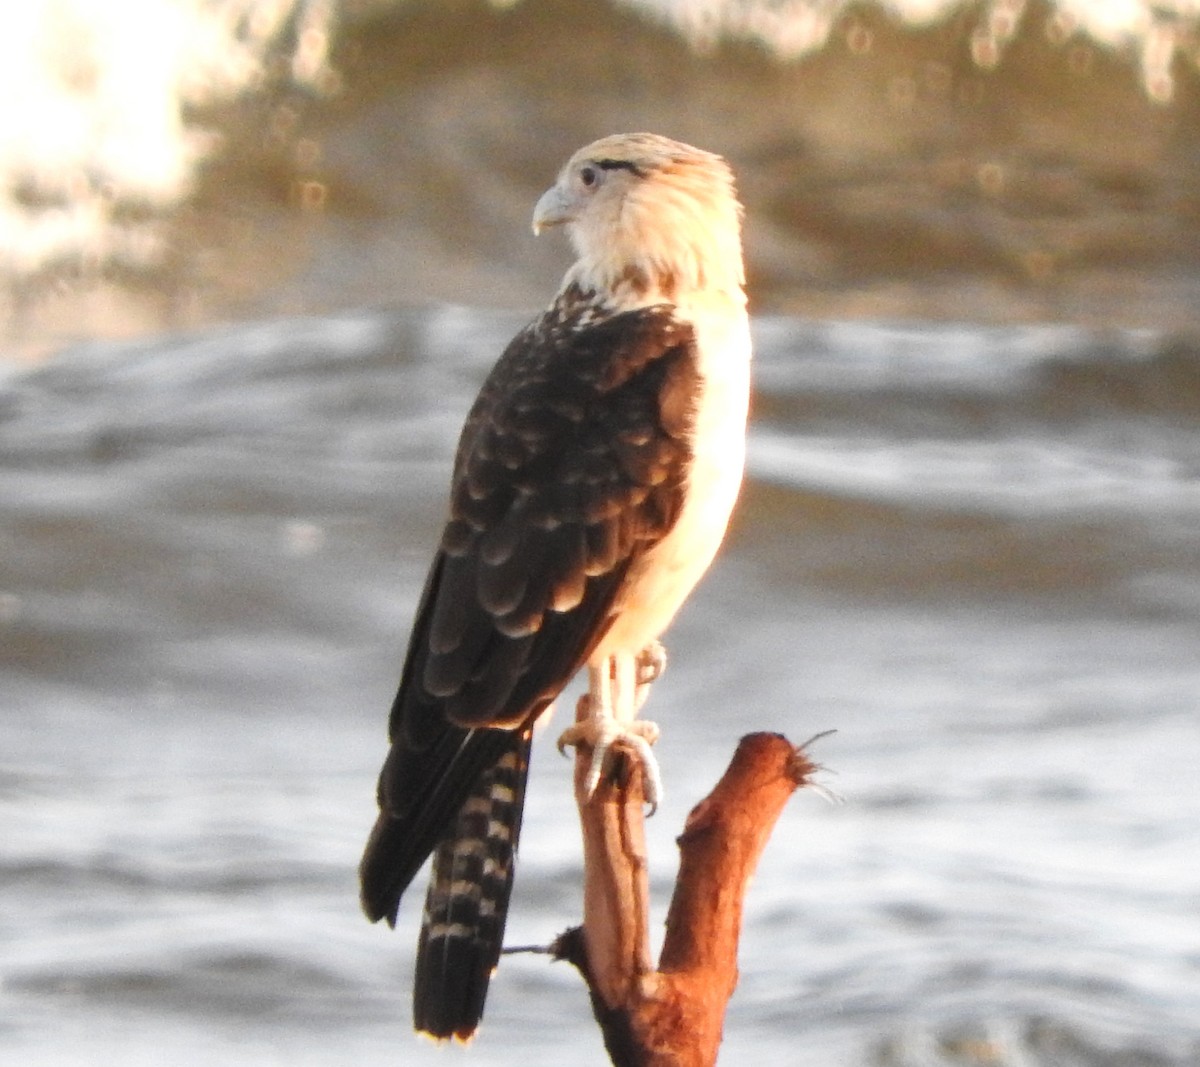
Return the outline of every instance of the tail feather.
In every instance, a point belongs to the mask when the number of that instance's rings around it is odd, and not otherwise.
[[[483,772],[435,850],[418,949],[414,993],[414,1022],[416,1029],[438,1038],[471,1039],[482,1017],[489,981],[498,963],[513,881],[531,739],[530,727],[511,733],[511,745]]]
[[[385,918],[394,927],[401,897],[439,841],[445,837],[464,801],[482,777],[514,744],[514,734],[506,730],[470,730],[444,725],[439,736],[417,749],[402,736],[393,743],[380,775],[378,793],[380,810],[360,863],[361,900],[364,912],[372,922]]]

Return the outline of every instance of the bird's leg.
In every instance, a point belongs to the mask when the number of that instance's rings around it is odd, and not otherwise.
[[[636,657],[636,692],[634,713],[639,712],[648,697],[652,683],[660,677],[666,666],[666,649],[657,639],[647,645]]]
[[[593,749],[584,788],[590,798],[598,785],[609,753],[615,744],[625,747],[643,768],[645,796],[652,810],[656,808],[662,793],[661,775],[650,747],[659,736],[657,724],[635,718],[645,701],[651,684],[660,674],[665,663],[665,652],[656,640],[635,657],[618,652],[598,666],[589,665],[589,693],[580,700],[581,717],[559,737],[558,746],[561,752],[568,746],[588,745]]]

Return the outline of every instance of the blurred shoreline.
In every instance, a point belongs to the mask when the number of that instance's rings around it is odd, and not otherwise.
[[[35,358],[85,339],[153,335],[244,319],[447,302],[483,307],[536,308],[556,284],[569,256],[561,242],[530,237],[528,208],[571,150],[595,136],[621,129],[654,128],[724,153],[735,163],[747,209],[747,246],[755,311],[823,318],[961,320],[978,323],[1061,322],[1191,332],[1200,300],[1200,78],[1194,65],[1175,61],[1171,102],[1150,99],[1133,45],[1108,49],[1063,23],[1061,9],[1045,2],[1016,5],[1011,39],[981,65],[981,32],[998,5],[950,4],[944,19],[917,27],[874,6],[856,5],[839,15],[823,48],[801,58],[782,60],[760,44],[723,40],[698,48],[665,22],[616,3],[529,0],[512,5],[459,1],[347,6],[329,49],[324,92],[279,75],[233,101],[188,109],[188,117],[218,145],[199,168],[193,193],[178,207],[116,206],[113,210],[160,252],[144,261],[80,257],[0,286],[0,357]]]

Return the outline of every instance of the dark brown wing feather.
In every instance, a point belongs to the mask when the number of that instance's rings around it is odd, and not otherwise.
[[[425,859],[445,835],[477,781],[513,750],[512,730],[532,723],[577,672],[608,628],[622,581],[632,561],[667,534],[681,510],[690,455],[690,420],[668,416],[689,407],[698,387],[693,331],[664,305],[605,317],[578,291],[568,291],[551,310],[515,338],[495,366],[467,418],[456,455],[450,515],[419,606],[388,730],[392,746],[379,780],[380,817],[369,840],[361,869],[363,905],[369,917],[394,920],[401,895]]]

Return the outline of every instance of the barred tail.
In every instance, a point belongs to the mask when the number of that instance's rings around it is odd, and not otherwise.
[[[530,727],[511,733],[512,742],[481,775],[435,850],[418,949],[414,994],[414,1026],[437,1038],[471,1039],[481,1018],[490,978],[498,963],[513,880],[531,741]]]

